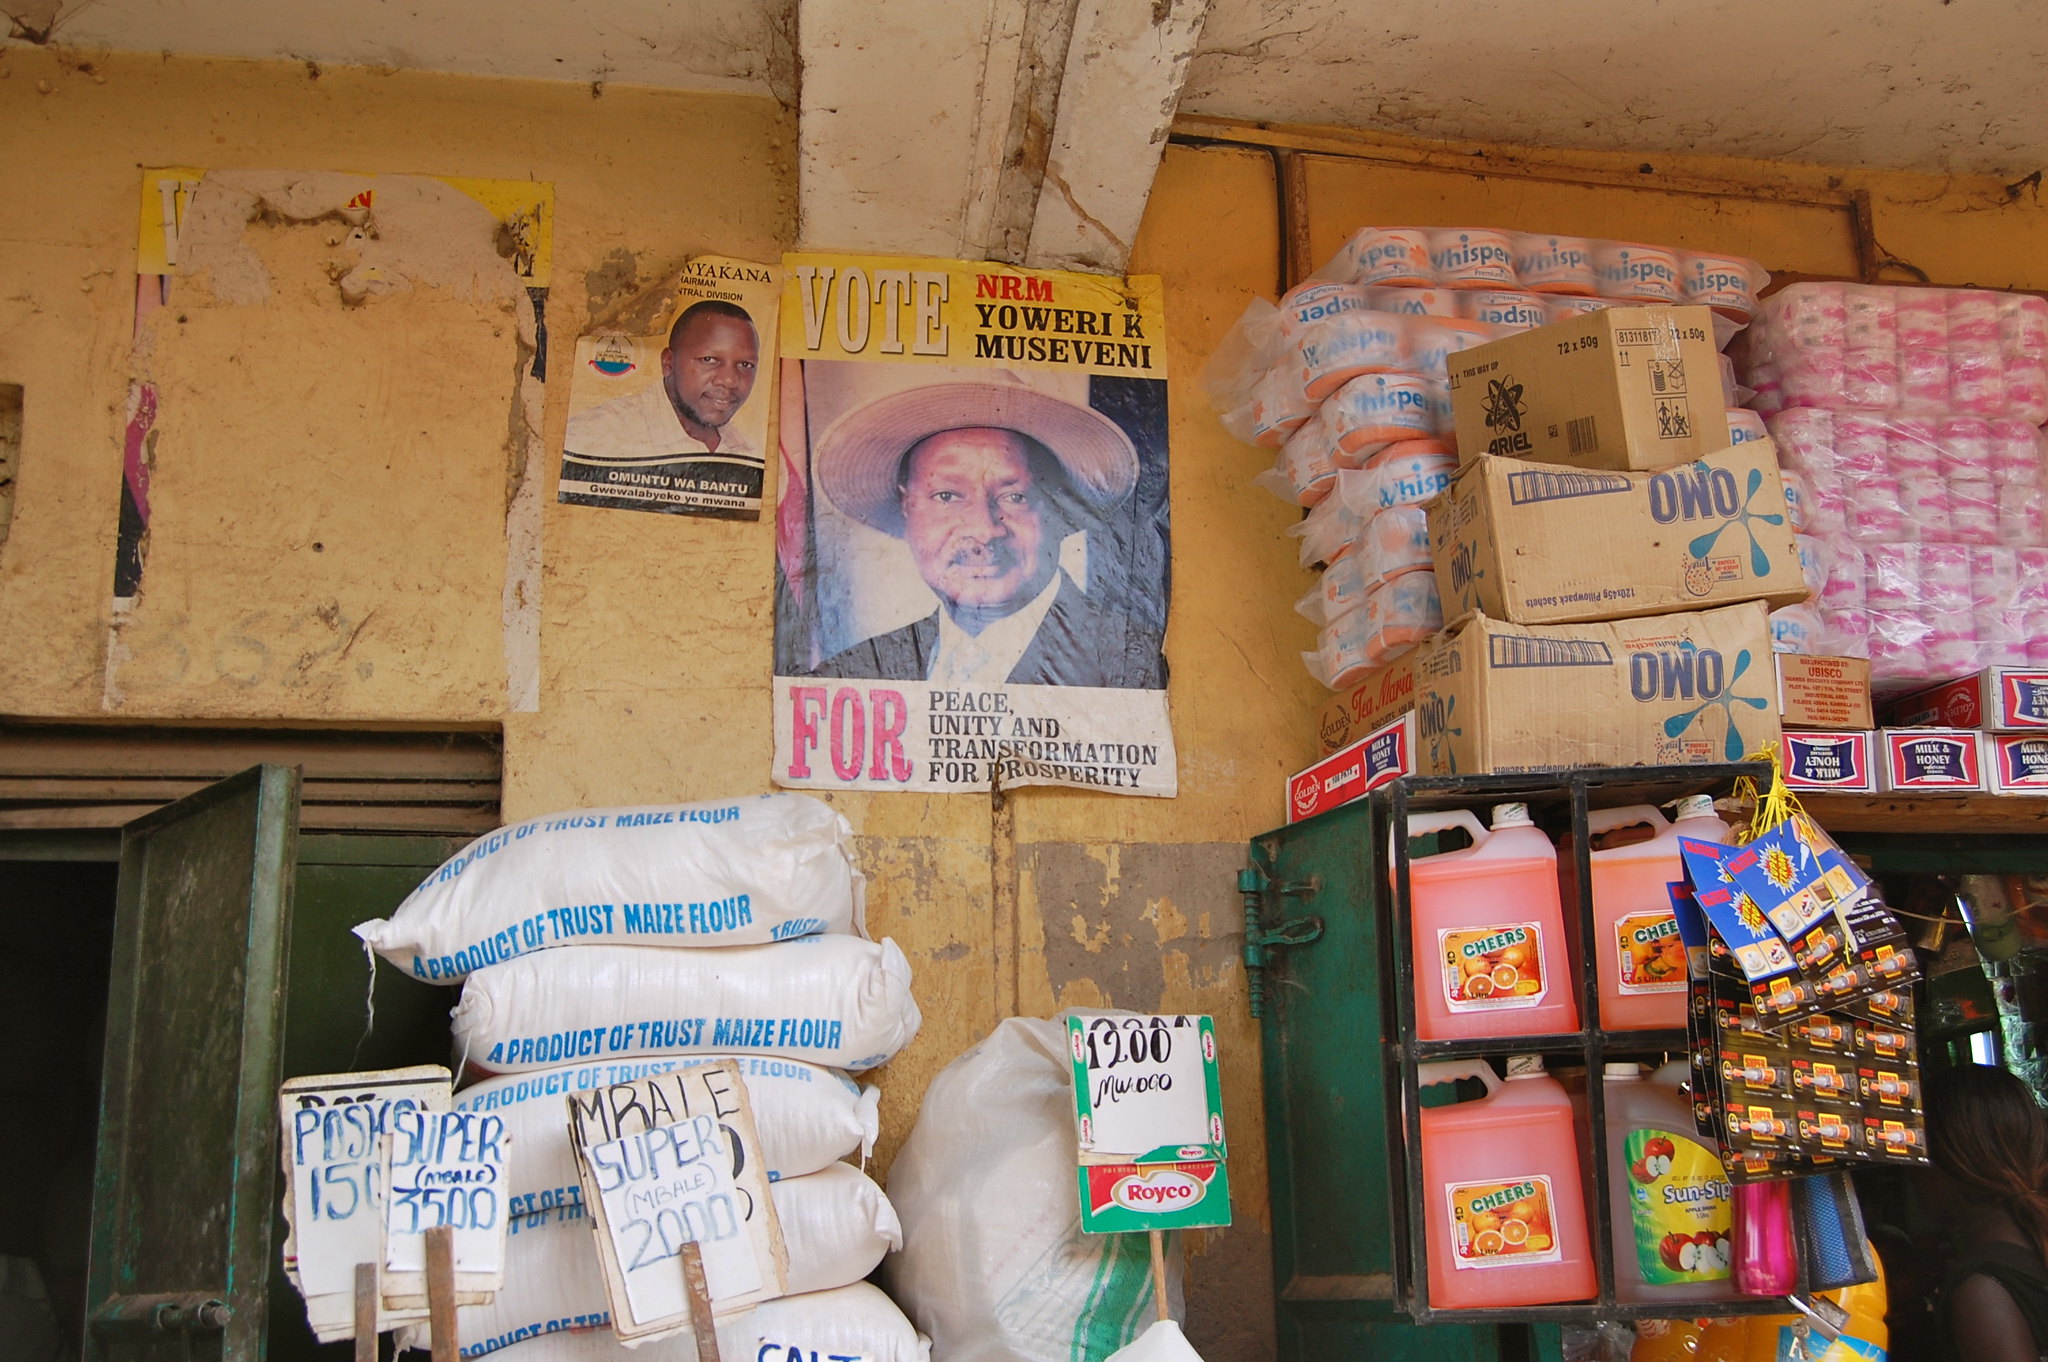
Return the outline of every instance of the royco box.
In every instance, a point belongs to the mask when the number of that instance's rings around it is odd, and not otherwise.
[[[1758,603],[1604,623],[1522,626],[1477,615],[1419,648],[1414,665],[1419,770],[1436,775],[1528,771],[1580,766],[1713,763],[1743,759],[1780,737],[1766,610]]]
[[[1318,739],[1324,755],[1334,754],[1384,727],[1387,723],[1414,708],[1414,651],[1410,651],[1369,673],[1364,679],[1327,702],[1318,716]]]
[[[1584,469],[1656,469],[1695,459],[1731,445],[1710,310],[1704,307],[1616,307],[1511,336],[1450,356],[1448,371],[1459,449],[1465,458],[1488,454],[1534,459]]]
[[[1787,729],[1868,730],[1874,726],[1870,683],[1870,665],[1867,659],[1776,653],[1780,717]]]
[[[1448,489],[1429,504],[1428,517],[1436,577],[1447,620],[1475,609],[1495,619],[1528,624],[1617,619],[1755,600],[1781,607],[1807,599],[1772,442],[1755,440],[1659,471],[1594,471],[1483,455],[1460,469]]]

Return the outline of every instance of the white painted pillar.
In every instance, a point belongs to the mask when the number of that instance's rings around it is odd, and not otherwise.
[[[1123,271],[1210,0],[802,0],[798,23],[802,70],[800,97],[800,243],[802,247],[955,256],[1116,273]]]

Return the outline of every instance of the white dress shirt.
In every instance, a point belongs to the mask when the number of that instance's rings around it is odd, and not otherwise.
[[[943,603],[938,613],[939,643],[928,680],[939,685],[1003,685],[1032,643],[1065,579],[1064,571],[1056,570],[1045,588],[1020,610],[987,625],[979,634],[970,634],[956,623]]]
[[[732,423],[720,428],[718,449],[714,452],[692,436],[683,426],[663,384],[658,382],[570,416],[563,450],[567,458],[584,462],[612,464],[662,464],[705,455],[758,460],[759,456]]]

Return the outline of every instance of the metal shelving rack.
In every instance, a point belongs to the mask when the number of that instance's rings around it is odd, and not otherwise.
[[[1415,1322],[1468,1324],[1557,1322],[1794,1313],[1788,1298],[1745,1298],[1714,1302],[1624,1304],[1615,1298],[1611,1230],[1615,1210],[1609,1193],[1602,1070],[1609,1055],[1685,1054],[1688,1043],[1685,1030],[1605,1031],[1600,1028],[1587,828],[1588,808],[1665,803],[1689,794],[1725,795],[1745,776],[1767,784],[1771,772],[1764,762],[1703,766],[1600,768],[1501,776],[1404,778],[1373,794],[1376,846],[1392,845],[1392,894],[1387,897],[1381,988],[1392,1007],[1384,1043],[1389,1073],[1399,1070],[1399,1100],[1386,1105],[1397,1239],[1406,1251],[1395,1254],[1394,1303]],[[1582,1302],[1480,1309],[1432,1307],[1428,1299],[1427,1252],[1420,1156],[1419,1064],[1446,1059],[1507,1056],[1513,1054],[1567,1055],[1584,1062],[1587,1071],[1586,1120],[1578,1132],[1598,1295]],[[1393,832],[1406,829],[1409,812],[1483,807],[1502,802],[1526,802],[1541,824],[1570,828],[1578,891],[1572,965],[1581,986],[1579,1032],[1522,1037],[1435,1041],[1417,1040],[1408,839]]]

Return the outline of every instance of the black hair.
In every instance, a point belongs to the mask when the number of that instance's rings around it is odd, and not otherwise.
[[[2003,1206],[2044,1257],[2048,1257],[2048,1122],[2027,1086],[2015,1074],[1991,1066],[1963,1065],[1930,1079],[1925,1097],[1929,1158],[1959,1185],[1965,1197],[1979,1204]]]
[[[736,304],[716,299],[708,299],[694,303],[679,315],[669,331],[667,344],[669,349],[676,349],[680,337],[692,322],[701,318],[731,318],[753,326],[753,319],[747,311]]]

